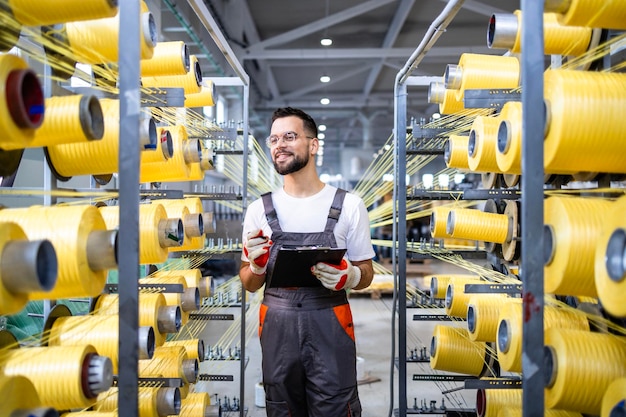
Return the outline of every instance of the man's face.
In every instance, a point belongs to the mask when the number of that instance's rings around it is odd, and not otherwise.
[[[279,138],[278,142],[270,148],[271,155],[275,169],[281,175],[287,175],[298,171],[305,167],[309,162],[310,158],[310,142],[304,129],[302,120],[294,116],[276,119],[272,124],[271,135]],[[295,140],[288,142],[283,139],[284,135],[288,132],[292,132],[297,135]]]

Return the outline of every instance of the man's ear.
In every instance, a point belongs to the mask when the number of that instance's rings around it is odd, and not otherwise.
[[[313,138],[310,142],[310,151],[312,155],[316,155],[318,150],[319,150],[319,139],[317,138]]]

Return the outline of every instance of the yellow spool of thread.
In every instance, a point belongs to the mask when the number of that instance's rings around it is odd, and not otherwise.
[[[180,308],[167,306],[164,295],[160,293],[152,293],[140,292],[139,297],[139,326],[150,327],[154,329],[156,346],[161,346],[166,342],[167,333],[177,333],[181,325],[181,313]],[[94,314],[103,315],[119,315],[119,296],[116,294],[103,294],[97,298],[94,307]]]
[[[187,398],[190,392],[190,384],[184,382],[180,388],[180,395],[183,400]]]
[[[544,228],[544,248],[545,252],[544,287],[547,293],[562,295],[575,295],[596,297],[597,293],[594,278],[596,248],[600,242],[599,238],[607,221],[607,215],[612,209],[612,202],[600,198],[562,197],[553,196],[544,200],[545,223]],[[618,216],[623,217],[623,211]]]
[[[511,408],[521,407],[522,403],[522,389],[477,389],[476,405],[477,415],[480,417],[497,417],[501,411]]]
[[[103,175],[118,172],[119,148],[119,100],[101,99],[100,104],[102,108],[104,121],[104,134],[101,140],[82,143],[77,143],[52,146],[48,148],[49,157],[56,171],[62,176],[67,177],[86,175]]]
[[[431,82],[429,86],[428,95],[428,103],[439,104],[439,112],[442,114],[452,114],[460,111],[464,109],[464,102],[456,99],[456,90],[446,89],[443,82]]]
[[[626,29],[626,6],[623,1],[615,0],[577,0],[567,1],[564,0],[554,3],[556,10],[549,10],[559,12],[559,21],[563,24],[569,26],[582,26],[594,28],[621,29]]]
[[[446,232],[447,221],[448,215],[452,208],[448,206],[439,206],[433,207],[430,219],[430,230],[432,238],[447,238],[451,236]]]
[[[46,110],[46,116],[43,123],[36,131],[33,139],[27,147],[40,147],[71,143],[81,143],[100,140],[104,134],[104,122],[101,104],[95,96],[89,95],[70,95],[70,96],[48,97],[45,102]]]
[[[445,87],[448,89],[456,90],[456,97],[458,101],[463,101],[465,89],[513,89],[519,87],[520,75],[520,65],[518,59],[514,57],[506,57],[494,55],[488,55],[465,53],[461,55],[458,66],[448,65],[445,72]]]
[[[500,311],[509,301],[509,297],[500,297],[486,296],[486,294],[472,294],[469,298],[468,304],[467,321],[470,341],[495,342],[497,338],[498,320]]]
[[[154,48],[153,55],[150,59],[141,59],[141,77],[148,77],[170,75],[184,75],[189,71],[190,63],[189,51],[187,45],[181,41],[173,41],[169,42],[158,42]]]
[[[177,346],[181,346],[185,348],[186,354],[189,359],[195,359],[200,362],[204,361],[204,343],[201,339],[195,338],[196,339],[178,340],[173,340],[165,342],[164,347]]]
[[[447,168],[456,168],[462,170],[469,170],[468,150],[469,136],[451,135],[444,144],[444,158]]]
[[[476,283],[472,281],[468,282],[462,279],[450,281],[446,290],[445,303],[446,312],[450,317],[467,318],[468,306],[472,293],[465,293],[465,285]],[[498,294],[480,294],[484,297],[503,298],[507,297],[503,294],[496,293]]]
[[[148,360],[139,360],[139,374],[141,378],[152,377],[180,378],[187,383],[195,383],[197,378],[198,366],[197,360],[188,359],[186,356],[185,348],[181,346],[173,346],[169,347],[161,346],[156,349],[153,358]]]
[[[514,372],[522,372],[522,302],[518,299],[510,299],[508,303],[501,309],[498,320],[497,347],[498,360],[503,370]],[[589,324],[584,314],[575,310],[546,306],[544,309],[544,329],[555,328],[573,329],[583,331],[589,331]]]
[[[138,389],[139,417],[153,417],[158,416],[158,407],[157,394],[160,388],[154,387],[139,387]],[[114,387],[103,393],[99,394],[97,402],[94,408],[96,412],[103,413],[118,412],[118,405],[119,389]]]
[[[458,208],[450,211],[448,215],[446,231],[451,237],[456,238],[483,241],[487,242],[504,243],[510,241],[513,235],[513,229],[515,226],[509,216],[505,214],[492,213],[474,209],[468,209]]]
[[[152,277],[173,276],[182,276],[185,280],[188,287],[197,287],[199,290],[201,299],[210,295],[210,286],[207,287],[207,281],[202,279],[201,271],[197,268],[192,269],[160,270],[154,273]]]
[[[168,217],[173,218],[181,218],[183,222],[185,234],[184,242],[181,246],[170,248],[170,251],[180,251],[192,249],[192,239],[203,236],[204,232],[203,218],[202,213],[197,213],[191,214],[187,206],[180,204],[171,204],[166,202],[166,200],[158,200],[166,210]]]
[[[588,28],[564,25],[559,22],[559,16],[555,13],[543,13],[544,33],[544,54],[551,55],[580,56],[588,50],[592,36],[592,29]],[[487,44],[490,48],[507,49],[516,54],[521,53],[521,31],[523,14],[519,9],[512,14],[494,14],[490,19]]]
[[[22,376],[29,379],[35,387],[42,404],[62,410],[91,407],[95,402],[98,394],[109,389],[112,383],[111,364],[107,357],[99,356],[92,345],[66,347],[34,347],[6,350],[0,353],[0,362],[5,376]],[[91,372],[91,378],[87,382],[87,376]]]
[[[584,417],[581,413],[562,410],[544,409],[544,417]],[[498,410],[497,417],[523,417],[522,408],[514,407],[508,407],[506,408],[502,408]]]
[[[139,284],[175,284],[182,285],[183,289],[183,293],[163,293],[167,305],[172,306],[179,306],[181,309],[181,322],[183,325],[187,324],[189,317],[189,312],[199,310],[200,299],[198,287],[189,287],[184,277],[182,276],[161,276],[157,277],[144,278],[139,280]]]
[[[94,206],[33,206],[26,208],[5,209],[0,211],[0,222],[14,222],[22,228],[30,240],[48,239],[52,244],[58,258],[58,277],[54,288],[50,291],[31,292],[29,296],[31,300],[38,300],[77,297],[94,297],[103,291],[106,280],[107,270],[116,268],[115,245],[110,239],[116,235],[108,231],[102,216]]]
[[[28,0],[8,0],[8,5],[13,15],[18,21],[24,25],[34,26],[51,25],[71,21],[95,19],[114,16],[117,12],[117,1],[107,0],[98,0],[86,2],[82,0],[65,0],[61,2],[53,0],[46,0],[35,3]]]
[[[622,197],[612,204],[614,205],[605,217],[605,221],[597,239],[594,262],[594,273],[596,290],[604,308],[611,314],[618,317],[626,317],[626,307],[624,302],[626,293],[626,273],[623,256],[626,245],[626,222],[623,217],[626,210],[626,197]]]
[[[608,387],[602,399],[601,412],[601,417],[611,417],[615,415],[619,415],[620,410],[623,413],[625,409],[626,399],[626,378],[620,378],[613,381]]]
[[[595,172],[626,173],[626,143],[623,139],[622,132],[626,131],[626,88],[626,74],[618,73],[566,70],[547,70],[544,77],[545,95],[548,111],[547,133],[544,143],[545,156],[544,160],[546,172],[559,173]]]
[[[139,207],[139,234],[140,264],[147,264],[154,263],[156,264],[165,262],[168,256],[168,247],[178,245],[184,240],[184,232],[181,219],[169,219],[163,206],[159,204],[141,204]],[[109,229],[116,229],[119,227],[119,206],[99,207],[99,209]]]
[[[101,411],[74,411],[76,412],[65,413],[60,416],[63,417],[118,417],[118,411],[99,412]]]
[[[82,175],[103,175],[118,172],[119,148],[119,100],[107,99],[101,99],[100,104],[102,108],[104,119],[104,134],[101,140],[53,146],[47,147],[50,159],[56,171],[61,175],[67,177]],[[141,129],[139,141],[142,151],[156,143],[156,130],[153,119],[142,113],[141,124]]]
[[[203,218],[203,230],[205,234],[215,232],[216,225],[212,213],[205,213],[201,199],[197,197],[188,197],[181,199],[164,199],[161,203],[165,205],[172,205],[176,206],[183,205],[189,209],[189,214],[202,214]],[[198,250],[204,248],[205,242],[205,236],[198,236],[184,242],[181,250]]]
[[[486,348],[486,344],[482,342],[473,342],[469,339],[467,329],[455,328],[448,326],[436,325],[432,336],[430,351],[430,362],[432,369],[460,373],[470,375],[479,376],[483,371],[485,363]]]
[[[23,229],[15,223],[9,222],[0,222],[0,314],[14,314],[23,309],[29,298],[28,294],[33,291],[43,292],[51,289],[56,283],[58,268],[57,256],[53,246],[48,240],[29,241]]]
[[[47,323],[50,328],[46,342],[52,346],[78,346],[86,344],[90,344],[103,355],[111,359],[114,373],[118,372],[119,321],[119,315],[104,315],[60,316]],[[155,333],[153,328],[148,326],[141,326],[138,332],[139,358],[151,358],[155,347]]]
[[[68,43],[75,54],[80,58],[80,62],[91,64],[116,63],[119,59],[119,30],[120,22],[119,13],[113,17],[99,19],[70,22],[65,25]],[[142,12],[140,18],[141,37],[142,37],[140,49],[141,59],[149,59],[153,56],[154,48],[156,44],[156,25],[154,18],[150,12]]]
[[[185,95],[193,94],[197,94],[201,92],[202,80],[202,71],[197,58],[196,55],[190,55],[190,62],[189,71],[183,75],[178,75],[151,77],[141,77],[142,86],[150,88],[183,88]]]
[[[477,116],[472,124],[468,140],[468,165],[471,170],[477,172],[499,172],[499,168],[496,161],[496,150],[498,130],[501,120],[499,117]]]
[[[522,135],[521,131],[522,123],[522,102],[509,101],[503,107],[500,114],[500,123],[498,127],[496,146],[496,161],[500,172],[511,174],[521,174],[521,145]]]
[[[200,156],[200,151],[197,140],[189,140],[186,128],[182,124],[168,128],[172,137],[173,145],[173,153],[172,157],[161,163],[153,163],[145,164],[140,167],[140,182],[153,182],[176,181],[188,178],[190,174],[190,166],[191,162],[199,162]]]
[[[173,139],[169,130],[169,128],[163,127],[157,127],[157,138],[156,147],[153,149],[145,149],[142,151],[140,156],[141,160],[141,167],[143,164],[156,163],[163,163],[173,156],[174,150]]]
[[[215,101],[214,99],[216,91],[215,90],[215,86],[213,82],[209,80],[210,81],[203,81],[199,92],[197,93],[185,94],[185,101],[184,105],[188,108],[211,106],[215,106]]]
[[[560,329],[555,327],[545,330],[545,344],[548,352],[545,359],[547,380],[545,395],[546,407],[576,411],[585,414],[600,415],[603,396],[611,383],[615,380],[626,376],[626,339],[615,335],[596,333],[585,331]]]
[[[24,376],[10,376],[0,375],[0,398],[2,398],[2,410],[0,410],[0,416],[5,417],[11,417],[14,411],[21,410],[25,410],[39,408],[41,404],[38,394],[32,382]]]
[[[36,74],[28,68],[26,61],[12,54],[0,54],[0,128],[3,133],[0,143],[0,148],[7,150],[21,149],[27,146],[34,139],[35,131],[42,123],[44,119],[44,98],[43,91]]]
[[[199,393],[189,393],[186,399],[183,400],[181,409],[180,416],[187,417],[205,417],[206,413],[206,408],[210,405],[210,401],[208,393],[204,392]]]
[[[482,282],[479,276],[472,274],[438,274],[430,277],[430,286],[431,296],[436,299],[441,299],[445,298],[448,286],[452,282],[457,283],[460,285],[481,283]]]

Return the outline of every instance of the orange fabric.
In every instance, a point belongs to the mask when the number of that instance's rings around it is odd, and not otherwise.
[[[266,305],[262,304],[260,305],[259,314],[259,320],[258,335],[260,339],[262,332],[262,327],[264,322],[268,307]]]
[[[353,341],[355,341],[354,327],[353,322],[350,306],[349,304],[345,304],[333,307],[334,312],[337,319],[341,325],[344,330]]]

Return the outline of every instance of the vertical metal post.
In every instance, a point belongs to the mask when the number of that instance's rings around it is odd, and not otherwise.
[[[138,357],[139,353],[138,332],[138,295],[139,263],[139,153],[140,77],[139,65],[140,59],[140,33],[139,28],[140,0],[124,0],[119,3],[120,26],[119,31],[119,92],[120,112],[119,157],[119,204],[120,208],[118,264],[119,278],[119,351],[118,408],[128,417],[138,417]]]
[[[393,206],[394,216],[394,226],[392,256],[392,260],[398,263],[394,269],[394,278],[397,283],[398,317],[398,346],[399,368],[398,372],[399,380],[399,417],[405,417],[407,412],[407,384],[406,355],[406,232],[406,165],[407,89],[406,83],[396,83],[395,98],[395,124],[394,128],[395,150],[394,166],[396,178],[394,190],[395,195],[393,200],[397,207]],[[397,216],[394,214],[397,209]]]
[[[247,294],[245,289],[241,283],[241,322],[240,337],[241,341],[240,368],[240,416],[245,417],[245,380],[246,358],[246,351],[245,347],[246,339],[246,314]],[[242,205],[244,209],[247,205],[247,190],[248,168],[248,158],[249,148],[248,144],[249,100],[249,85],[244,83],[243,88],[243,176]]]
[[[521,273],[523,284],[522,370],[523,376],[523,417],[539,416],[544,414],[544,389],[543,350],[544,340],[543,317],[544,296],[543,257],[543,187],[544,133],[545,119],[543,92],[544,55],[543,26],[544,0],[521,0],[521,9],[523,14],[522,25],[522,59],[521,63],[522,79],[522,169],[523,173],[521,215],[522,239],[522,258]]]

